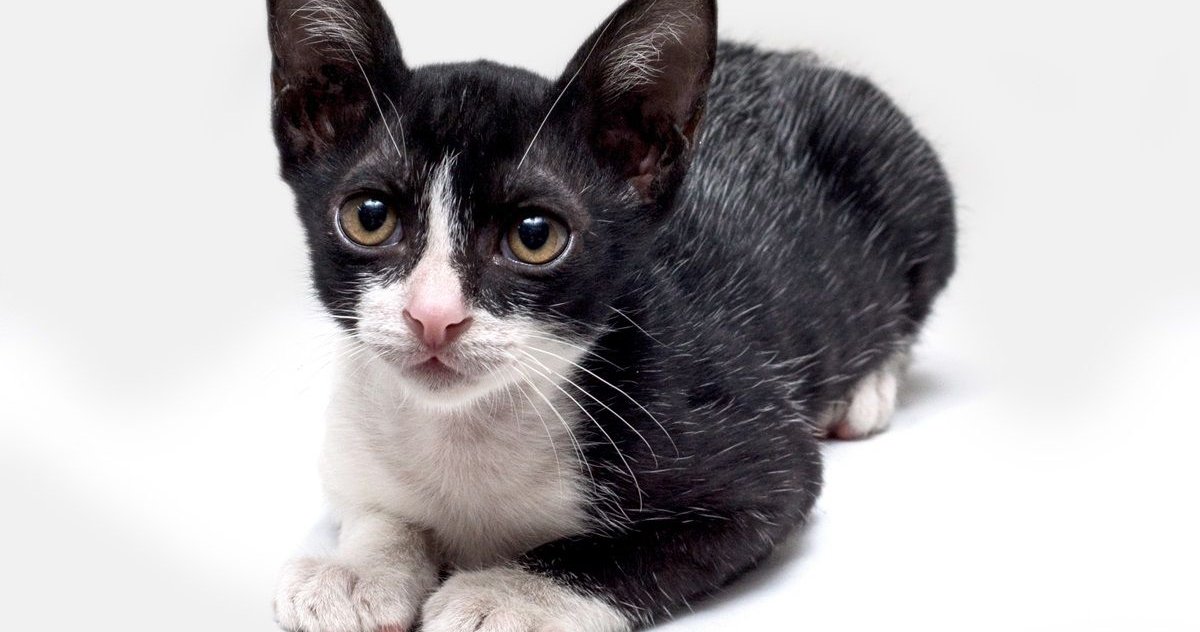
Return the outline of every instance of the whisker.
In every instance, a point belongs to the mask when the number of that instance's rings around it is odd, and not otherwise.
[[[388,101],[394,113],[397,117],[399,122],[398,129],[400,133],[401,143],[404,149],[404,159],[407,163],[407,145],[406,136],[404,128],[404,117],[400,114],[398,109],[391,97],[386,94],[384,96]]]
[[[603,28],[590,50],[579,67],[568,81],[561,92],[552,104],[549,110],[539,126],[516,168],[519,172],[535,144],[554,111],[561,101],[588,63],[600,42],[613,22],[613,18],[610,18]]]
[[[621,415],[604,402],[585,389],[581,386],[560,373],[555,371],[539,360],[523,350],[517,349],[522,353],[535,362],[548,372],[574,387],[589,398],[599,404],[606,410],[615,416],[627,427],[639,437],[644,445],[646,445],[652,457],[655,461],[655,466],[658,467],[658,457],[655,453],[652,444],[629,422]]]
[[[509,380],[507,380],[503,391],[507,396],[512,417],[515,419],[517,430],[520,431],[522,426],[522,415],[520,415],[515,399],[513,396],[512,389],[515,383]],[[556,462],[558,461],[557,452],[555,449],[555,454]],[[489,371],[489,373],[494,373],[494,371]],[[553,446],[553,441],[551,440],[552,448]]]
[[[613,447],[617,455],[629,474],[638,496],[639,510],[643,509],[643,503],[644,495],[631,464],[608,432],[580,402],[551,378],[551,374],[542,374],[537,368],[527,364],[514,357],[515,361],[538,373],[539,377],[545,378],[552,386],[560,391],[570,400],[587,416]]]
[[[531,408],[537,416],[545,431],[553,452],[557,468],[560,492],[564,492],[565,479],[562,472],[562,463],[557,448],[557,444],[541,411],[526,391],[523,382],[519,381],[514,381],[510,383],[516,386],[519,391],[526,399],[529,403]],[[514,368],[509,370],[516,372],[517,370]]]
[[[610,305],[609,309],[613,311],[622,317],[634,327],[653,341],[661,346],[669,348],[667,345],[656,338],[626,314],[617,308]]]
[[[662,423],[643,405],[625,391],[610,382],[594,372],[577,363],[552,352],[533,346],[529,346],[531,350],[540,352],[551,356],[567,363],[588,374],[619,393],[635,405],[655,423],[671,443],[677,457],[679,456],[678,448],[670,434]]]
[[[553,336],[546,336],[530,333],[524,333],[525,337],[548,341],[563,345],[577,350],[587,355],[595,358],[615,368],[619,369],[623,368],[606,358],[597,351],[567,341]]]
[[[360,60],[353,43],[338,29],[337,34],[342,38],[343,42],[363,77],[373,101],[376,106],[388,136],[397,152],[398,157],[403,161],[407,160],[406,154],[401,150],[381,105],[380,101],[365,69]],[[338,16],[327,7],[315,1],[307,4],[314,5],[313,10],[320,10],[330,21],[339,22],[345,27],[352,30],[354,26]]]
[[[589,477],[592,481],[594,489],[597,485],[589,462],[571,426],[562,415],[552,401],[542,393],[540,389],[531,381],[529,376],[517,367],[516,371],[524,383],[528,385],[546,404],[555,415],[566,430],[574,448],[579,457],[580,461],[588,472]],[[511,358],[515,361],[520,362],[518,358]],[[525,393],[527,397],[529,393]],[[522,363],[522,366],[527,366]]]

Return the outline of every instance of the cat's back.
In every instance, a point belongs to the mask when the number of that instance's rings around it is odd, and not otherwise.
[[[829,236],[829,228],[849,222],[870,231],[885,230],[894,234],[897,245],[906,246],[919,239],[917,232],[938,232],[951,244],[954,236],[953,197],[949,181],[933,149],[891,99],[867,79],[829,65],[811,53],[765,51],[752,46],[724,42],[720,44],[704,127],[680,210],[709,229],[743,236],[746,246],[761,250],[765,241],[787,249],[809,238]],[[746,235],[746,227],[759,228],[758,234]]]
[[[750,309],[731,335],[793,357],[821,351],[825,371],[853,378],[861,369],[850,365],[855,358],[878,358],[914,335],[954,268],[955,227],[951,186],[933,150],[908,119],[883,92],[865,79],[827,65],[811,54],[768,52],[744,45],[721,43],[703,130],[670,230],[665,231],[659,256],[677,260],[663,267],[695,302],[697,311],[716,310],[710,322]]]

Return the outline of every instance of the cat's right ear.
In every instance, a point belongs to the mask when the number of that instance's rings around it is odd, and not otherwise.
[[[381,114],[382,105],[402,85],[408,74],[394,30],[384,10],[377,0],[268,0],[269,33],[273,57],[273,110],[275,134],[285,172],[298,168],[340,143],[352,142],[363,135]]]
[[[572,117],[577,130],[583,133],[600,162],[625,177],[641,197],[667,209],[666,200],[678,186],[688,168],[704,114],[716,55],[717,6],[715,0],[626,0],[581,48],[560,79],[565,115]]]

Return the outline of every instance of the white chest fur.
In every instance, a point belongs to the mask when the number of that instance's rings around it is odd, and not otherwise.
[[[481,567],[515,555],[546,542],[584,531],[587,520],[585,506],[588,493],[568,426],[573,419],[550,392],[535,393],[531,384],[500,393],[470,409],[446,411],[407,401],[388,365],[378,360],[360,359],[342,368],[331,406],[322,467],[327,492],[337,511],[383,511],[432,533],[448,563],[464,568]]]

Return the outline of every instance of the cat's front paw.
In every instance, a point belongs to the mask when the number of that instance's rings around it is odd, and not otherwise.
[[[451,577],[425,604],[423,632],[627,632],[633,628],[629,619],[618,610],[598,599],[576,592],[547,578],[514,568],[499,568],[481,571],[461,572]]]
[[[282,628],[291,632],[406,632],[413,627],[421,603],[433,588],[436,578],[429,573],[385,566],[362,568],[353,567],[330,559],[302,558],[289,563],[284,569],[275,600],[276,620]]]

